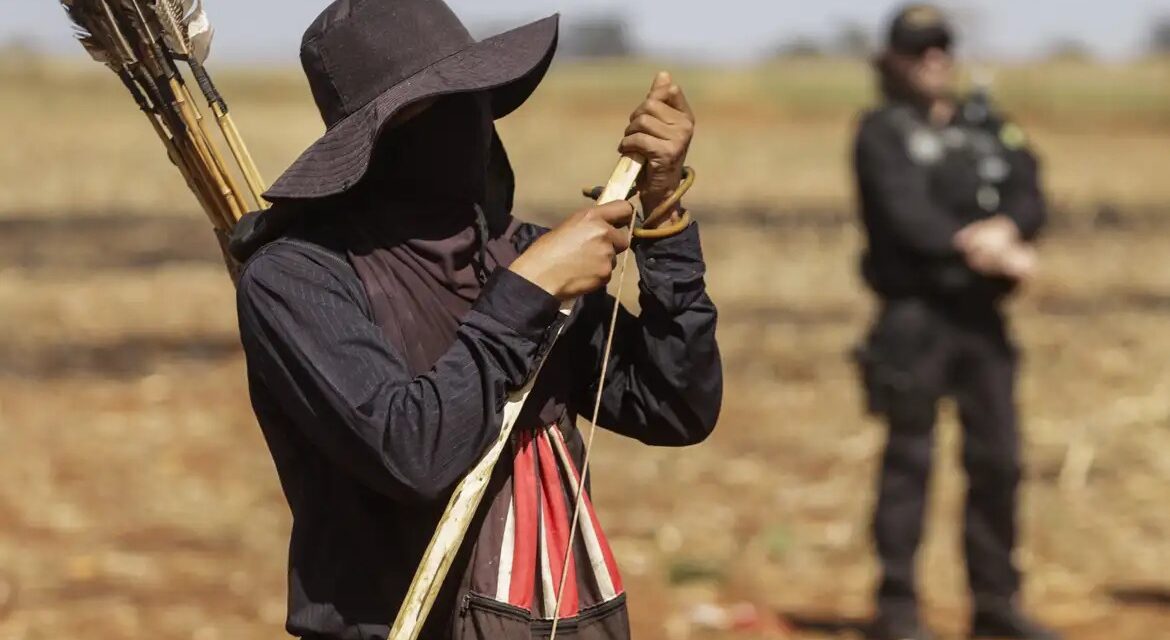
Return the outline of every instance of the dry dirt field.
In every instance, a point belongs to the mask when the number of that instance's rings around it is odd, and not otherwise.
[[[0,64],[0,596],[0,640],[64,638],[226,640],[281,637],[288,513],[248,405],[235,327],[232,292],[202,216],[115,80],[95,67],[43,62],[31,65]],[[630,587],[636,634],[639,639],[762,638],[859,638],[874,572],[866,529],[882,429],[864,418],[847,354],[871,311],[851,266],[858,246],[845,161],[851,122],[870,94],[861,65],[820,61],[740,71],[679,69],[701,121],[693,159],[702,176],[691,205],[702,221],[712,293],[720,307],[728,393],[721,423],[712,441],[688,451],[651,450],[602,434],[597,445],[595,493]],[[1074,640],[1158,640],[1170,632],[1170,267],[1162,234],[1170,228],[1170,63],[1126,67],[1052,67],[1005,70],[1001,75],[1003,101],[1018,115],[1044,154],[1057,214],[1042,277],[1016,302],[1018,339],[1027,350],[1022,399],[1029,469],[1024,489],[1022,565],[1029,571],[1025,600]],[[617,67],[558,67],[536,98],[501,128],[520,175],[519,214],[550,222],[578,205],[575,190],[608,174],[624,117],[648,84],[652,64]],[[223,88],[270,178],[320,131],[306,91],[290,72],[225,74]],[[947,416],[922,569],[929,617],[946,638],[962,638],[966,617],[958,529],[963,481],[956,465],[957,433]],[[758,619],[746,629],[717,631],[698,623],[725,607],[745,603]]]

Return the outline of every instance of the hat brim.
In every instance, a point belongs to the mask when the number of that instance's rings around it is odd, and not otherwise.
[[[295,160],[263,196],[270,201],[323,198],[343,193],[359,182],[365,175],[378,137],[388,122],[405,107],[425,99],[461,93],[490,91],[494,118],[502,118],[523,104],[543,79],[555,53],[559,30],[559,15],[554,15],[478,42],[422,70],[383,93],[366,105],[337,123]]]
[[[930,49],[935,48],[950,51],[955,40],[950,30],[944,26],[935,26],[927,28],[911,30],[895,34],[890,40],[889,47],[894,52],[913,55],[919,55]]]

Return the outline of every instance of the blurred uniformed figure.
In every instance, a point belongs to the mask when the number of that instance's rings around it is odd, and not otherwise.
[[[880,301],[880,311],[866,343],[857,351],[872,413],[885,417],[889,429],[873,526],[883,574],[877,594],[876,636],[896,640],[930,638],[919,619],[913,567],[922,532],[937,410],[942,397],[956,399],[963,427],[963,460],[969,483],[966,499],[964,543],[972,601],[972,637],[1046,639],[1058,638],[1024,616],[1016,606],[1021,579],[1011,556],[1016,542],[1017,487],[1020,477],[1020,450],[1014,392],[1017,358],[1001,303],[1037,266],[1032,244],[1045,222],[1046,209],[1038,178],[1038,165],[1021,130],[995,113],[984,91],[963,99],[956,95],[952,29],[941,12],[932,6],[916,5],[901,10],[892,23],[887,48],[876,60],[885,102],[864,116],[856,139],[855,164],[863,221],[869,243],[861,264],[865,279]]]

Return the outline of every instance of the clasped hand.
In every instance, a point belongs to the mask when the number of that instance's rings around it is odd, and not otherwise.
[[[1037,267],[1037,256],[1034,248],[1022,240],[1017,225],[1008,216],[1002,214],[969,224],[956,235],[954,240],[956,248],[960,251],[969,267],[973,270],[984,275],[1005,277],[1020,281],[1026,281],[1034,275]]]

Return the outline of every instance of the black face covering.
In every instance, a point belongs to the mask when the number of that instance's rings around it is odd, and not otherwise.
[[[512,186],[502,149],[494,135],[494,125],[484,96],[458,95],[441,99],[420,115],[383,135],[366,179],[361,184],[339,230],[348,235],[349,257],[364,285],[374,311],[395,347],[404,354],[416,374],[426,371],[454,340],[459,323],[478,297],[490,272],[511,262],[517,256],[511,237],[516,223],[505,213],[496,232],[489,230],[483,205],[494,191]]]
[[[341,211],[376,216],[387,215],[400,233],[433,235],[426,224],[475,226],[477,211],[486,229],[479,229],[479,238],[502,235],[510,226],[514,177],[503,145],[496,135],[487,95],[466,94],[443,97],[415,118],[383,133],[364,179],[347,192],[324,200],[281,201],[262,214],[248,214],[234,232],[230,241],[231,254],[242,263],[265,244],[301,225],[333,224]],[[389,202],[407,206],[389,207]]]
[[[493,131],[493,122],[487,96],[482,94],[463,94],[441,98],[425,111],[397,128],[387,131],[379,142],[365,180],[367,188],[401,201],[434,200],[464,203],[482,203],[485,198],[487,175]]]

